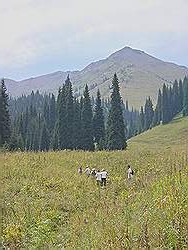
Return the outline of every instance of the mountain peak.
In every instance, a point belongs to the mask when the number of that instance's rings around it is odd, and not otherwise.
[[[38,90],[43,93],[48,93],[50,92],[57,93],[59,88],[64,83],[69,73],[73,85],[73,89],[76,96],[82,95],[85,84],[88,84],[91,95],[95,96],[98,88],[100,88],[101,95],[105,98],[109,97],[110,93],[109,88],[114,73],[116,72],[121,85],[121,95],[124,100],[129,100],[129,104],[139,108],[145,101],[146,96],[151,96],[154,101],[156,98],[158,88],[162,86],[164,83],[168,84],[172,83],[176,79],[184,78],[185,75],[188,75],[188,68],[180,66],[160,60],[144,52],[144,51],[125,46],[104,59],[90,64],[81,71],[65,71],[67,72],[60,71],[30,79],[17,82],[6,80],[8,91],[14,96],[19,96],[22,94],[30,94],[32,90]]]
[[[122,58],[126,56],[126,57],[130,58],[137,57],[142,55],[143,56],[148,56],[146,57],[150,56],[144,52],[144,51],[136,49],[134,49],[128,46],[126,46],[113,53],[109,56],[109,58],[113,58],[122,57]]]

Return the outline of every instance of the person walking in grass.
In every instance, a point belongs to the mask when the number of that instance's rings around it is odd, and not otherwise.
[[[94,177],[96,176],[96,171],[94,167],[91,172],[91,176]]]
[[[96,177],[97,185],[100,186],[102,182],[102,176],[100,170],[97,170],[96,175]]]
[[[128,180],[132,180],[134,173],[134,171],[132,170],[130,165],[128,165],[127,176],[128,174]]]
[[[85,170],[86,175],[89,177],[91,173],[91,171],[88,165]]]
[[[80,174],[80,176],[83,172],[81,165],[78,169],[78,174]]]
[[[101,182],[101,186],[106,186],[106,184],[108,173],[105,169],[102,169],[101,174],[101,178],[102,178]]]

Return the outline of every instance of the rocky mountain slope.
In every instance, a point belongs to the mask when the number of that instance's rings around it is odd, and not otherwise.
[[[64,82],[69,73],[73,84],[73,90],[77,96],[82,95],[85,84],[87,83],[89,87],[91,95],[95,95],[98,88],[99,88],[103,97],[108,97],[110,94],[110,86],[113,75],[116,71],[120,82],[121,94],[124,100],[128,99],[130,104],[137,108],[144,103],[146,96],[150,96],[155,100],[157,95],[157,91],[164,83],[168,84],[172,84],[175,79],[183,78],[186,75],[188,75],[188,68],[174,64],[174,63],[165,62],[149,55],[142,51],[133,49],[129,47],[124,47],[124,48],[112,54],[107,58],[90,64],[81,71],[65,72],[60,71],[53,73],[41,76],[20,81],[14,81],[6,78],[6,82],[8,90],[12,96],[18,96],[22,94],[29,94],[32,90],[49,93],[50,92],[57,93],[58,89]]]

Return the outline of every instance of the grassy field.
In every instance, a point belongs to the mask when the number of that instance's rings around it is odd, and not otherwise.
[[[8,248],[13,249],[123,249],[155,248],[166,249],[188,249],[188,144],[188,118],[178,118],[168,125],[160,126],[134,138],[128,142],[128,147],[126,151],[106,152],[71,152],[67,151],[42,153],[26,153],[20,152],[0,154],[2,214],[2,244]],[[84,167],[88,164],[92,168],[106,168],[109,173],[107,188],[98,188],[94,179],[88,178],[84,175],[78,176],[77,169],[80,164]],[[127,182],[127,163],[132,165],[135,171],[134,181]]]

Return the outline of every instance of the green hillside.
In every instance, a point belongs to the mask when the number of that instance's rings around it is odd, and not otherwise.
[[[178,118],[168,125],[160,126],[130,140],[126,151],[102,152],[63,151],[34,153],[30,152],[1,153],[0,158],[2,210],[2,244],[11,249],[99,249],[138,249],[142,248],[173,249],[187,249],[188,245],[187,229],[188,221],[188,167],[186,138],[187,140],[188,118]],[[78,175],[77,169],[81,164],[84,168],[87,164],[92,168],[107,169],[109,173],[107,188],[98,188],[93,178]],[[134,180],[127,182],[127,164],[131,164],[135,172]]]
[[[144,147],[148,147],[153,149],[157,148],[158,149],[162,148],[162,149],[170,147],[175,148],[175,146],[180,147],[185,147],[186,144],[188,148],[188,119],[187,117],[183,118],[179,116],[177,116],[170,124],[162,125],[158,126],[139,135],[133,138],[131,138],[130,142],[131,146],[134,145],[137,147],[139,146]]]

